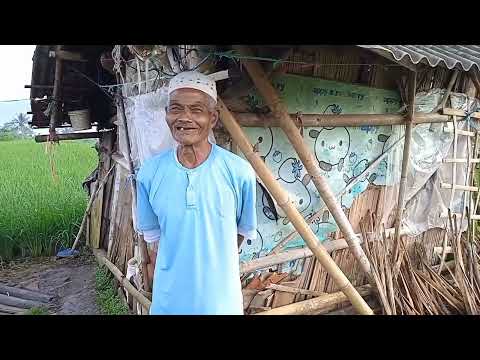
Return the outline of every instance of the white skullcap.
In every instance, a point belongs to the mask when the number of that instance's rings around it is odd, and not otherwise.
[[[211,97],[217,102],[217,94],[216,85],[215,81],[206,75],[196,71],[185,71],[187,72],[182,72],[173,77],[169,82],[168,95],[174,91],[178,89],[185,88],[189,88],[198,90],[203,92],[207,94]]]

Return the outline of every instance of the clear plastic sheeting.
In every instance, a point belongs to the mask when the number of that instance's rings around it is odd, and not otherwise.
[[[467,136],[458,135],[457,144],[457,155],[453,154],[453,145],[454,135],[452,122],[447,123],[421,124],[415,126],[412,133],[411,151],[407,178],[406,197],[406,207],[402,224],[410,235],[414,236],[433,228],[438,227],[445,228],[448,220],[445,216],[449,207],[453,213],[462,213],[464,206],[464,191],[456,190],[451,205],[450,203],[451,189],[440,188],[442,183],[462,185],[466,185],[467,163],[457,163],[456,176],[455,181],[452,181],[452,171],[453,163],[443,163],[443,159],[450,158],[468,158]],[[418,93],[416,100],[416,112],[430,112],[436,105],[440,103],[445,90],[436,89],[426,93]],[[478,108],[479,104],[476,99],[469,98],[465,95],[455,93],[450,95],[451,107],[469,112]],[[465,130],[467,126],[466,121],[457,121],[457,128]],[[401,160],[396,167],[401,169]]]

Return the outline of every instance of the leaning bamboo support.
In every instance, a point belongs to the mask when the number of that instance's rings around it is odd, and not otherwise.
[[[327,181],[321,174],[318,162],[304,141],[301,134],[292,120],[285,105],[280,98],[276,90],[270,82],[265,72],[257,61],[247,61],[243,63],[252,80],[274,115],[278,119],[280,126],[293,146],[311,178],[318,192],[345,238],[353,255],[359,263],[362,270],[366,273],[367,277],[371,280],[371,272],[370,263],[359,243],[358,237],[356,236],[352,226],[337,200]],[[252,55],[251,51],[247,48],[243,46],[235,46],[239,51],[248,56]]]
[[[151,305],[151,301],[149,300],[143,295],[131,284],[120,270],[111,262],[107,259],[105,251],[100,249],[92,249],[93,252],[97,260],[100,265],[105,265],[130,295],[134,298],[148,311]]]
[[[432,111],[432,113],[435,113],[444,108],[451,93],[453,87],[456,81],[457,77],[459,73],[458,70],[454,70],[446,90],[443,97],[441,101]]]
[[[334,293],[326,294],[307,300],[283,306],[270,310],[254,314],[257,315],[301,315],[310,314],[342,303],[348,300],[343,292],[336,292]],[[358,292],[364,296],[371,294],[371,285],[363,285],[358,288]]]
[[[94,184],[92,187],[92,193],[89,201],[86,208],[81,224],[73,244],[71,250],[75,249],[80,239],[85,227],[86,227],[87,219],[90,215],[91,209],[94,201],[100,192],[100,191],[106,183],[114,167],[113,165],[103,179],[99,181],[98,185]]]
[[[397,212],[395,222],[395,235],[393,249],[393,260],[397,257],[400,239],[400,231],[405,202],[406,185],[409,160],[410,156],[412,133],[415,105],[416,79],[416,73],[412,73],[410,77],[409,88],[408,120],[406,124],[405,133],[405,138],[403,150],[403,154],[401,174],[399,188]]]
[[[347,278],[334,262],[296,208],[294,207],[285,191],[279,184],[260,156],[254,151],[252,146],[247,137],[221,99],[219,99],[218,103],[221,121],[239,147],[258,175],[279,205],[284,211],[294,227],[295,227],[315,256],[330,275],[335,283],[351,302],[357,311],[361,314],[374,314],[369,306],[356,290]]]

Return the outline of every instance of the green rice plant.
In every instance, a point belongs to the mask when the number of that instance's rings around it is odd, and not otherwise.
[[[35,143],[33,140],[21,140],[0,142],[0,259],[4,261],[20,256],[45,256],[52,255],[61,247],[71,246],[87,203],[87,195],[81,186],[82,182],[96,167],[98,160],[93,144],[84,142],[64,142],[54,147],[54,164],[58,181],[55,181],[52,175],[49,155],[45,153],[45,145]]]

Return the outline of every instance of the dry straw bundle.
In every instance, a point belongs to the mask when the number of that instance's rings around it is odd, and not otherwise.
[[[432,265],[424,248],[416,243],[409,244],[408,240],[401,238],[399,255],[394,260],[392,255],[393,241],[386,236],[384,229],[377,235],[368,235],[369,230],[373,234],[373,219],[368,216],[362,220],[361,226],[362,234],[366,240],[363,246],[372,266],[374,280],[376,284],[376,294],[381,305],[383,313],[389,315],[437,315],[460,314],[480,314],[480,284],[478,244],[473,238],[473,228],[471,220],[466,232],[462,234],[456,216],[450,216],[450,226],[446,230],[452,253],[454,259],[436,266]]]

